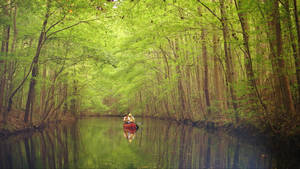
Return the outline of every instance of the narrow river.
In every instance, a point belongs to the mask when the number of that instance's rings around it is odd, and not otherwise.
[[[166,121],[147,119],[137,119],[141,124],[139,129],[133,134],[123,130],[121,118],[98,118],[96,119],[81,119],[76,122],[48,128],[42,131],[24,135],[13,136],[0,141],[0,168],[28,168],[33,169],[37,168],[50,169],[62,168],[79,169],[86,168],[121,169],[170,168],[174,169],[177,168],[214,168],[218,169],[222,168],[250,168],[248,169],[276,168],[276,160],[272,159],[272,154],[268,152],[261,144],[247,143],[242,139],[227,135],[221,132],[209,132],[203,129],[198,128]]]

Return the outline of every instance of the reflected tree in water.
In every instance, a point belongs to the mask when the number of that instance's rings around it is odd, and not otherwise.
[[[135,134],[135,139],[130,143],[123,137],[123,127],[119,120],[118,119],[110,121],[103,120],[87,121],[83,120],[80,122],[69,125],[56,126],[43,131],[21,136],[14,137],[0,142],[0,168],[29,168],[33,169],[38,168],[52,169],[61,168],[83,168],[87,167],[94,168],[169,168],[173,169],[180,168],[233,168],[237,169],[246,168],[261,168],[290,167],[296,163],[283,162],[277,164],[271,161],[276,161],[279,157],[283,159],[283,156],[273,156],[262,147],[258,145],[252,145],[246,142],[242,139],[226,135],[220,132],[211,131],[207,131],[190,126],[184,125],[169,121],[164,123],[163,121],[146,119],[142,120],[143,125]]]

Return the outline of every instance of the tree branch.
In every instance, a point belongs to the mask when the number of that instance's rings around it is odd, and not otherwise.
[[[66,27],[53,32],[48,35],[46,35],[46,39],[47,39],[51,36],[54,35],[59,32],[69,29],[82,23],[89,23],[87,22],[98,20],[96,19],[90,19],[92,20],[80,21],[72,25]]]
[[[66,16],[64,13],[64,16],[59,20],[48,28],[45,32],[47,33],[48,32],[57,25],[61,22],[63,21]]]
[[[27,79],[31,72],[33,67],[33,61],[32,61],[28,72],[26,76],[25,76],[23,80],[15,90],[13,91],[8,100],[8,104],[5,114],[6,112],[6,114],[10,112],[13,101],[14,100],[12,100],[15,95],[17,92],[23,85]]]
[[[220,21],[222,21],[222,19],[215,14],[212,10],[199,0],[197,0],[198,2],[208,10],[209,10],[211,14],[212,14]]]

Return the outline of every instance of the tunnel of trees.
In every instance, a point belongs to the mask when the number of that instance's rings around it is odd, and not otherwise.
[[[9,130],[32,125],[39,125],[45,122],[66,119],[89,114],[103,114],[119,115],[129,111],[136,115],[166,118],[178,120],[203,121],[212,121],[217,123],[250,124],[260,129],[284,136],[299,134],[300,128],[300,48],[299,1],[295,0],[143,0],[38,0],[34,1],[14,0],[0,0],[1,53],[0,58],[0,112],[1,128]]]

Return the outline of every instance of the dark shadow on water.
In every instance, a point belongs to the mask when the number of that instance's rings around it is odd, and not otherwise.
[[[250,169],[289,168],[299,168],[299,161],[286,150],[281,150],[270,153],[261,143],[248,143],[244,140],[239,138],[227,135],[221,132],[208,132],[202,129],[196,128],[167,121],[163,121],[150,119],[136,119],[142,123],[139,130],[133,132],[124,130],[121,118],[111,118],[93,119],[84,119],[73,123],[51,127],[39,132],[15,136],[0,141],[0,169],[13,168],[38,169],[36,168],[50,169],[71,168],[69,169],[94,168],[122,168],[126,169],[141,168],[189,168],[212,168],[223,169],[227,168],[242,169],[246,168]]]

